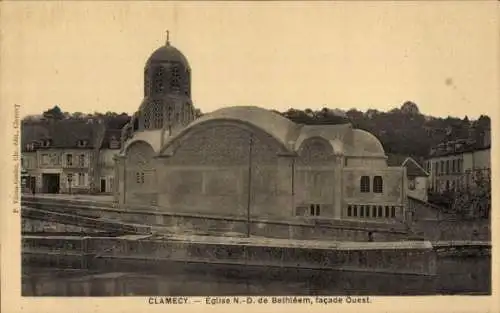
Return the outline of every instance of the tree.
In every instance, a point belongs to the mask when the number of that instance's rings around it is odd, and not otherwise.
[[[56,105],[54,107],[43,112],[43,117],[47,119],[60,120],[64,119],[64,114],[60,108],[60,107]]]
[[[401,112],[404,114],[416,115],[420,114],[420,112],[417,105],[414,103],[410,101],[405,101],[401,107]]]

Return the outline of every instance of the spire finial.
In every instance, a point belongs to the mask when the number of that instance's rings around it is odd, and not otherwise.
[[[166,36],[167,34],[166,41],[166,45],[170,45],[169,34],[170,34],[169,30],[166,30]]]

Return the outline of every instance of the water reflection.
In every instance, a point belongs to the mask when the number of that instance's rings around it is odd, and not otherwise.
[[[96,271],[53,269],[29,267],[23,267],[22,288],[22,296],[151,296],[155,295],[168,296],[279,295],[413,295],[436,294],[491,294],[491,287],[490,283],[491,269],[489,257],[455,258],[439,258],[438,263],[438,274],[435,278],[367,273],[331,272],[307,270],[293,270],[273,269],[257,272],[241,267],[224,268],[211,266],[191,265],[173,265],[160,273],[138,273],[129,270],[107,273]]]

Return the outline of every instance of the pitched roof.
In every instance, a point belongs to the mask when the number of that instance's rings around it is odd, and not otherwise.
[[[420,176],[420,177],[430,175],[425,170],[414,158],[402,155],[392,154],[388,154],[387,162],[388,166],[397,166],[406,167],[407,176]]]
[[[91,122],[87,120],[68,119],[66,120],[45,120],[33,122],[26,122],[22,124],[21,131],[21,148],[25,151],[27,144],[47,140],[51,141],[49,148],[83,148],[78,145],[79,140],[87,141],[85,148],[94,148],[100,146],[105,128],[103,124],[95,120]]]
[[[429,173],[414,159],[410,157],[409,157],[403,162],[402,166],[406,167],[407,171],[407,176],[411,176],[424,177],[429,176]]]

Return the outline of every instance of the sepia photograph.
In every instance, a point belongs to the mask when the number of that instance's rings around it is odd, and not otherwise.
[[[283,305],[370,304],[380,297],[425,296],[459,296],[492,298],[494,286],[492,186],[493,124],[498,115],[498,14],[495,2],[334,2],[175,2],[163,1],[97,2],[8,1],[0,4],[2,122],[7,130],[7,174],[2,174],[5,190],[2,214],[2,292],[16,279],[14,297],[24,299],[55,297],[55,302],[69,298],[140,297],[145,310],[152,304],[197,304],[201,305],[269,303]]]

